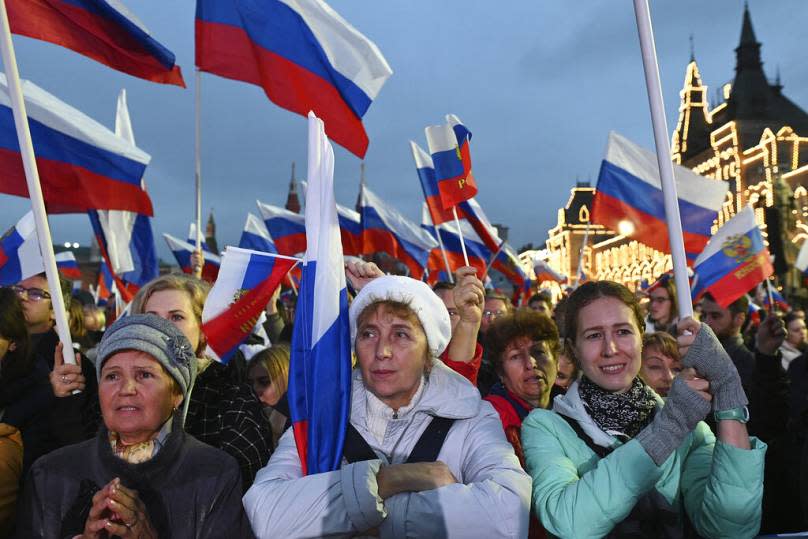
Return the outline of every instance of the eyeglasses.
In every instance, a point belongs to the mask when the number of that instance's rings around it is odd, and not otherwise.
[[[488,310],[484,310],[483,313],[483,317],[488,318],[495,318],[500,317],[506,314],[506,311],[500,310],[494,311]]]
[[[27,288],[17,285],[15,285],[10,287],[21,299],[35,301],[39,301],[51,298],[51,294],[48,292],[39,288],[31,287],[33,288]]]

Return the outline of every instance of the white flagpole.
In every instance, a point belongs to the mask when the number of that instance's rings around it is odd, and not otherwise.
[[[454,284],[454,279],[445,250],[441,235],[440,234],[437,225],[435,225],[430,213],[430,222],[431,222],[440,247],[448,278],[450,283]]]
[[[0,51],[7,78],[9,93],[17,135],[36,227],[37,234],[51,296],[58,336],[63,345],[63,356],[65,364],[75,364],[74,352],[69,330],[65,300],[62,295],[58,271],[56,264],[43,196],[28,121],[10,29],[5,0],[0,0]]]
[[[485,270],[481,279],[484,279],[487,275],[496,259],[504,247],[506,242],[502,240],[497,249],[491,257],[487,264]]]
[[[775,312],[775,308],[772,291],[772,286],[769,278],[765,279],[766,286],[769,305],[768,313],[772,314]]]
[[[201,226],[201,207],[202,203],[201,186],[201,93],[201,72],[197,67],[195,75],[195,179],[196,201],[195,212],[196,232],[196,250],[200,252],[202,239]]]
[[[690,287],[687,272],[687,262],[684,249],[682,229],[678,203],[678,199],[668,138],[667,127],[660,81],[658,64],[649,9],[648,0],[634,0],[634,7],[641,48],[646,83],[651,114],[667,224],[668,228],[675,283],[677,288],[678,311],[682,319],[693,315]]]
[[[466,249],[462,231],[460,223],[456,209],[456,206],[453,206],[452,209],[456,225],[458,230],[458,234],[460,241],[465,265],[469,267],[469,262]]]

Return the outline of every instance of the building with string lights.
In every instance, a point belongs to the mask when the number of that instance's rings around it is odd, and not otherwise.
[[[775,269],[780,284],[790,294],[802,294],[798,272],[793,267],[799,247],[808,237],[808,113],[785,96],[779,75],[772,84],[765,75],[761,58],[761,44],[757,41],[748,9],[745,5],[740,42],[736,50],[735,80],[720,87],[719,99],[711,105],[695,58],[692,54],[685,71],[677,125],[672,137],[671,151],[673,161],[714,180],[728,182],[730,186],[722,209],[713,227],[713,232],[747,204],[752,206],[766,242],[775,258]],[[630,229],[613,231],[589,222],[589,213],[594,194],[594,187],[579,183],[571,192],[568,202],[558,213],[558,224],[548,232],[548,260],[552,267],[567,275],[618,281],[634,289],[644,280],[650,282],[672,267],[669,256],[632,239]]]

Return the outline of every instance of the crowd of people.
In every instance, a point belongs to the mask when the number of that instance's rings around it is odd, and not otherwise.
[[[642,292],[608,281],[588,281],[555,301],[545,290],[518,307],[502,292],[486,289],[473,267],[459,268],[452,281],[429,285],[407,277],[384,275],[373,263],[352,260],[345,268],[353,292],[348,313],[353,358],[349,418],[339,469],[306,475],[295,439],[287,400],[294,315],[294,293],[277,290],[251,340],[225,365],[208,357],[201,315],[210,285],[189,274],[164,274],[141,288],[122,317],[100,308],[65,286],[53,291],[42,274],[0,290],[0,537],[36,538],[283,537],[737,537],[808,530],[808,363],[804,310],[781,312],[752,309],[748,295],[723,308],[709,293],[696,305],[696,317],[679,317],[674,281],[665,276]],[[62,294],[68,305],[76,362],[67,364],[54,325],[53,294]]]

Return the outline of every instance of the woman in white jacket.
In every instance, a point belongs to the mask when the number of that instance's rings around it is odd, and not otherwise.
[[[356,436],[346,446],[341,470],[303,476],[291,429],[284,434],[268,465],[260,471],[243,501],[256,536],[261,537],[377,536],[382,537],[526,537],[531,486],[503,432],[498,415],[469,382],[436,359],[446,347],[451,335],[450,319],[444,304],[424,283],[403,277],[387,276],[372,280],[358,295],[350,307],[351,332],[358,363],[353,375],[350,423]],[[424,439],[436,434],[424,434],[431,422],[449,426],[442,443],[433,441],[435,456],[420,460],[411,453],[423,453]],[[356,458],[364,446],[368,460]]]

